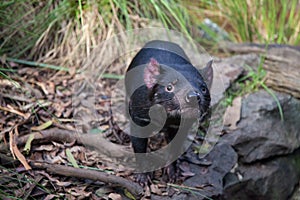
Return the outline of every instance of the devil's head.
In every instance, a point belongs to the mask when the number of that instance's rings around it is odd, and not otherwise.
[[[200,118],[206,113],[210,104],[210,93],[208,88],[211,83],[207,84],[202,76],[206,76],[206,80],[212,80],[212,62],[208,63],[205,69],[202,70],[202,75],[195,67],[188,63],[186,64],[173,64],[169,66],[164,64],[160,64],[155,58],[151,58],[144,68],[144,81],[149,93],[148,93],[150,101],[154,104],[162,105],[165,109],[169,117]]]

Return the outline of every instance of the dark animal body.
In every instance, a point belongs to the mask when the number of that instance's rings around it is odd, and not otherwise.
[[[201,72],[194,67],[181,47],[174,43],[156,40],[147,43],[137,54],[132,61],[126,73],[125,80],[127,99],[127,104],[130,117],[132,119],[131,128],[131,141],[135,153],[146,153],[147,149],[148,138],[157,127],[163,132],[168,143],[176,136],[179,126],[183,120],[189,121],[191,119],[202,120],[208,110],[210,104],[210,100],[209,86],[211,82],[213,74],[211,60]],[[142,184],[146,184],[149,179],[146,173],[141,173],[136,180]],[[175,180],[175,165],[170,165],[172,170],[168,169],[168,180]],[[146,158],[137,156],[136,158],[141,168],[148,166]],[[158,109],[151,115],[151,109],[154,105],[158,105],[165,110],[165,114]],[[153,124],[152,129],[142,129],[151,123]],[[181,148],[177,146],[172,149],[177,150]],[[205,82],[203,76],[209,81]]]

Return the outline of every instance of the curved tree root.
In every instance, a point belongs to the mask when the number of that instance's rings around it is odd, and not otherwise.
[[[87,179],[104,182],[110,184],[117,185],[125,188],[133,195],[137,198],[141,197],[142,196],[144,192],[142,187],[136,183],[132,181],[128,180],[124,178],[98,171],[87,169],[77,168],[66,166],[54,164],[50,164],[41,162],[31,161],[30,164],[33,169],[44,169],[48,172],[65,176],[80,178]]]

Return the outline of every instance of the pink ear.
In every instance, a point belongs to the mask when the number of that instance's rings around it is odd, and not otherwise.
[[[157,82],[156,76],[160,74],[160,68],[159,64],[157,60],[153,58],[151,58],[149,63],[147,65],[144,70],[144,81],[148,89],[152,88]]]

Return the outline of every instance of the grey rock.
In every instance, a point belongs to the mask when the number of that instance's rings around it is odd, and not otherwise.
[[[300,200],[300,186],[298,185],[295,190],[290,199],[291,200]]]
[[[237,168],[236,171],[238,173],[242,176],[241,180],[236,179],[234,180],[228,181],[229,176],[226,176],[224,182],[227,183],[224,187],[224,198],[227,199],[287,199],[292,193],[294,189],[296,184],[298,184],[300,176],[300,149],[294,153],[287,156],[283,156],[275,158],[274,159],[249,165],[242,165]]]
[[[300,101],[288,95],[282,93],[274,92],[276,95],[284,111],[284,121],[281,120],[276,102],[274,98],[264,90],[257,91],[259,92],[251,94],[243,99],[242,104],[241,120],[237,125],[237,129],[227,134],[222,138],[222,142],[231,144],[238,154],[240,162],[248,163],[272,157],[274,156],[288,154],[300,147]]]
[[[229,173],[237,161],[237,155],[230,145],[226,144],[217,144],[212,150],[204,159],[211,160],[212,164],[208,166],[204,166],[193,164],[191,164],[191,171],[196,174],[192,177],[186,180],[183,184],[190,187],[199,188],[203,188],[203,191],[198,191],[193,194],[188,194],[191,196],[187,199],[204,199],[204,196],[211,197],[216,197],[221,195],[223,191],[223,179],[226,174]]]

